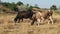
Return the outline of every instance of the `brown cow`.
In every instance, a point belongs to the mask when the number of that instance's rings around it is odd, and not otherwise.
[[[45,11],[41,11],[41,16],[40,14],[42,21],[43,21],[47,19],[49,20],[48,23],[48,25],[50,21],[51,21],[53,25],[53,21],[52,16],[53,12],[50,10],[43,10]]]
[[[39,22],[40,24],[42,20],[42,22],[47,19],[48,19],[48,25],[50,21],[51,21],[53,25],[53,21],[52,16],[53,12],[50,10],[39,10],[37,9],[32,11],[36,13],[33,15],[33,20],[31,24],[32,26],[36,20],[38,24],[39,27]]]

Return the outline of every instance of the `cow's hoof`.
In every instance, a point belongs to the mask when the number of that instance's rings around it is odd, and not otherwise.
[[[52,24],[53,24],[53,23],[52,22]]]
[[[33,25],[32,23],[31,25]]]
[[[50,24],[49,22],[48,24]]]

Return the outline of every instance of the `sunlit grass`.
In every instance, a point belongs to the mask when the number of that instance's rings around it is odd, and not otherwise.
[[[31,22],[28,20],[22,21],[24,22],[17,23],[15,24],[13,20],[16,15],[17,14],[0,14],[0,34],[60,34],[59,31],[60,33],[60,15],[53,15],[53,18],[56,20],[54,24],[49,24],[45,23],[47,24],[44,23],[43,25],[40,25],[40,27],[37,26],[35,22],[35,24],[31,26]]]

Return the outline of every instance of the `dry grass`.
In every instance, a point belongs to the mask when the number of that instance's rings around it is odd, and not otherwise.
[[[13,20],[15,16],[15,15],[8,14],[10,15],[8,15],[4,14],[0,14],[0,34],[60,34],[60,15],[53,15],[55,22],[52,26],[52,24],[47,24],[47,23],[42,25],[41,24],[39,28],[35,23],[32,27],[30,24],[32,23],[28,20],[24,20],[24,21],[20,23],[16,23],[16,25],[13,21]]]

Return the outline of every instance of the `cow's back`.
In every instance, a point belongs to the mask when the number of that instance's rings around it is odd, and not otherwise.
[[[18,16],[23,18],[27,18],[32,17],[33,13],[32,11],[22,11],[18,13]]]
[[[53,12],[51,11],[46,10],[42,10],[41,15],[42,17],[47,18],[52,15]]]

